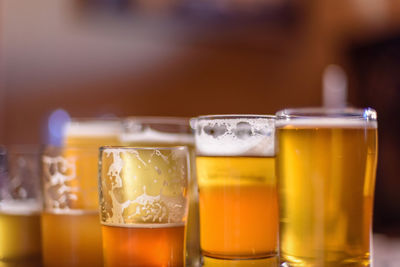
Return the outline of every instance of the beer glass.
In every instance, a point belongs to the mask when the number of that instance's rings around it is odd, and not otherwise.
[[[199,117],[192,122],[195,128],[196,157],[197,173],[199,188],[200,222],[200,242],[203,255],[209,257],[227,259],[251,259],[272,257],[277,255],[278,237],[278,210],[275,168],[274,136],[275,124],[274,116],[248,115],[215,115]]]
[[[45,267],[60,267],[64,266],[85,267],[89,266],[93,267],[102,266],[101,228],[99,221],[97,183],[97,175],[98,149],[92,148],[75,148],[69,147],[59,148],[49,147],[43,152],[42,163],[44,202],[44,210],[42,214],[42,236],[43,258]]]
[[[186,266],[200,266],[199,220],[197,180],[195,173],[195,158],[194,139],[191,127],[187,118],[171,117],[128,117],[123,122],[123,131],[121,135],[121,143],[128,146],[143,147],[172,146],[183,145],[188,147],[190,156],[191,172],[188,191],[189,199],[189,206],[187,227],[186,240]]]
[[[39,147],[29,146],[10,147],[7,154],[5,149],[0,147],[0,266],[23,266],[32,267],[41,266],[41,246],[40,223],[41,200]]]
[[[116,147],[104,147],[100,148],[99,171],[99,188],[103,242],[104,266],[108,267],[157,266],[166,266],[177,267],[184,266],[184,239],[187,216],[188,194],[189,156],[187,148],[183,146],[178,147],[150,148]]]
[[[116,118],[105,119],[93,118],[72,118],[65,126],[63,130],[63,146],[73,147],[92,148],[98,149],[100,146],[109,145],[119,145],[119,136],[122,130],[122,125],[120,119]],[[94,167],[97,168],[97,163]]]
[[[355,266],[370,266],[372,213],[377,159],[377,117],[374,109],[337,109],[308,108],[282,110],[277,113],[277,171],[280,205],[280,247],[281,259],[285,266],[316,266],[320,267]]]

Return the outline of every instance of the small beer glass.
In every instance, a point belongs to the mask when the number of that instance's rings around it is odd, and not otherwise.
[[[100,149],[99,185],[104,262],[104,266],[109,267],[158,266],[165,266],[178,267],[185,266],[185,230],[187,218],[188,202],[188,177],[190,170],[188,149],[182,145],[175,147],[143,148],[123,147],[104,147]]]

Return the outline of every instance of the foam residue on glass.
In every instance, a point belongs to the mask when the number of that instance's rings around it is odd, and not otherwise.
[[[188,172],[187,158],[182,156],[186,150],[167,150],[149,149],[137,150],[133,148],[105,148],[101,154],[101,165],[100,170],[101,174],[100,187],[101,220],[103,224],[115,225],[140,224],[182,223],[187,211],[187,178]]]
[[[78,198],[77,192],[80,191],[78,187],[73,184],[76,183],[76,170],[75,159],[71,158],[65,158],[61,156],[51,157],[47,156],[43,156],[42,160],[43,166],[43,175],[44,179],[43,182],[45,201],[45,209],[57,213],[68,211],[70,211],[72,204],[71,202],[76,201]]]
[[[232,118],[220,118],[210,117],[210,119],[200,117],[195,123],[196,132],[195,137],[196,149],[198,154],[206,156],[275,156],[274,145],[275,120],[272,117],[268,118],[254,116],[254,118],[245,117],[243,118],[238,117]]]

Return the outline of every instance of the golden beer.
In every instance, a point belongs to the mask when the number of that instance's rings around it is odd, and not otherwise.
[[[271,157],[203,157],[199,156],[197,160],[200,202],[201,247],[204,255],[217,255],[222,258],[250,258],[265,257],[269,255],[275,255],[277,250],[278,228],[278,207],[275,174],[275,159]]]
[[[13,201],[3,201],[0,207],[0,261],[4,263],[8,262],[11,266],[12,263],[27,266],[41,266],[41,254],[40,215],[39,208],[36,203],[24,200],[15,200]]]
[[[42,206],[40,184],[38,147],[32,146],[11,146],[7,152],[0,146],[0,266],[9,267],[17,266],[36,267],[40,267],[42,263],[41,256],[41,239],[40,214]]]
[[[361,114],[361,118],[318,118],[285,120],[277,125],[278,148],[277,161],[277,169],[279,188],[280,210],[280,248],[282,261],[286,262],[287,266],[370,266],[371,235],[373,200],[377,159],[377,129],[375,120],[365,121]]]
[[[47,213],[42,213],[42,237],[43,241],[44,261],[46,266],[70,267],[71,266],[77,267],[102,266],[102,248],[101,229],[98,212],[74,212],[61,214]]]
[[[195,136],[197,156],[196,160],[199,189],[200,223],[200,239],[201,249],[204,256],[222,259],[259,259],[276,256],[278,248],[278,208],[275,169],[274,146],[274,116],[244,115],[216,115],[200,117],[195,120],[196,132]]]
[[[152,267],[164,266],[179,267],[184,266],[184,248],[185,226],[183,223],[177,224],[170,224],[148,224],[122,225],[118,226],[114,225],[109,226],[105,225],[102,226],[104,253],[104,264],[108,267],[141,267],[145,266]]]

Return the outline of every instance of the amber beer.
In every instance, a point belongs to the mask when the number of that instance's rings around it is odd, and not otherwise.
[[[377,124],[375,111],[368,109],[364,111],[354,110],[335,111],[317,110],[306,110],[305,115],[295,113],[303,111],[283,111],[278,113],[277,128],[278,145],[277,168],[279,187],[280,211],[280,245],[282,261],[288,266],[371,266],[371,235],[373,200],[377,159]]]
[[[124,120],[123,132],[120,140],[123,145],[138,147],[156,147],[161,146],[165,147],[180,146],[187,146],[190,154],[191,174],[189,182],[189,207],[187,228],[186,237],[186,264],[193,267],[200,266],[199,221],[199,207],[198,192],[195,165],[195,156],[194,137],[187,118],[177,117],[129,117]]]
[[[188,190],[189,155],[186,147],[178,147],[139,148],[127,147],[102,147],[100,151],[100,168],[99,185],[104,262],[104,267],[160,266],[181,267],[185,266],[185,236],[187,216]]]
[[[103,145],[117,145],[121,128],[120,120],[72,119],[64,129],[63,149],[44,156],[44,180],[46,208],[42,215],[43,258],[45,267],[60,267],[64,266],[85,267],[89,266],[94,267],[103,265],[101,230],[101,225],[99,221],[97,184],[98,168],[98,148]]]
[[[196,122],[196,143],[197,155],[196,159],[199,189],[201,248],[204,256],[226,259],[249,259],[273,257],[277,255],[278,239],[278,208],[275,169],[274,146],[274,116],[244,116],[228,115],[226,116],[213,116],[199,117]]]
[[[102,245],[101,232],[99,220],[99,216],[97,211],[87,211],[77,212],[72,211],[63,213],[53,213],[45,212],[42,214],[43,250],[45,253],[43,254],[45,266],[75,266],[79,267],[92,266],[102,266]]]
[[[152,266],[156,267],[161,266],[174,266],[179,267],[184,266],[184,245],[185,225],[182,223],[176,224],[172,223],[170,224],[146,224],[124,225],[102,225],[105,266],[110,267],[135,267]]]
[[[275,254],[277,249],[278,217],[278,210],[275,177],[275,159],[271,157],[205,157],[199,156],[197,160],[200,194],[200,209],[201,245],[204,255],[209,256],[218,255],[223,258],[251,258],[271,256]]]

